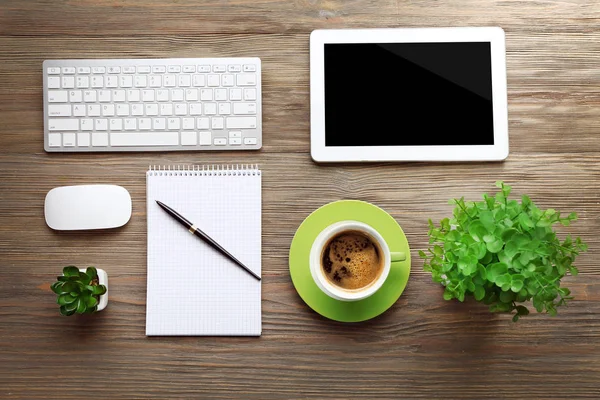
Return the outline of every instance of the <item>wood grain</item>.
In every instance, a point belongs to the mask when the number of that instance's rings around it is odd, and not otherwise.
[[[600,397],[600,264],[595,260],[600,244],[597,233],[600,222],[600,107],[598,60],[600,53],[600,5],[594,1],[439,1],[233,0],[229,1],[139,0],[1,1],[0,7],[0,399],[78,399],[89,394],[106,398],[200,398],[223,399],[362,398],[536,399]],[[479,26],[503,26],[507,37],[510,156],[502,163],[409,163],[315,164],[309,155],[309,91],[308,40],[311,29],[340,27]],[[48,154],[43,151],[41,64],[44,59],[83,58],[199,57],[260,56],[263,63],[263,149],[257,152],[94,154]],[[232,162],[260,164],[263,174],[263,334],[262,338],[149,338],[145,336],[146,256],[145,175],[148,165],[227,164]],[[590,249],[577,260],[580,276],[566,278],[563,284],[571,288],[576,299],[555,318],[534,314],[513,325],[507,315],[489,314],[485,306],[469,301],[464,304],[442,300],[442,291],[423,270],[417,252],[427,247],[427,219],[440,220],[452,211],[446,200],[460,196],[477,201],[483,192],[493,192],[496,179],[513,185],[515,197],[526,193],[541,207],[578,212],[580,219],[569,228],[559,228],[559,234],[581,236]],[[295,291],[288,272],[288,251],[296,228],[315,208],[338,199],[357,199],[372,202],[390,213],[401,225],[411,245],[412,269],[406,292],[385,314],[364,323],[344,324],[328,320],[309,309]],[[114,232],[53,233],[44,223],[43,202],[46,192],[56,186],[89,183],[114,183],[126,187],[133,197],[133,215],[130,223]],[[107,310],[87,318],[60,318],[49,284],[66,264],[95,265],[109,272],[111,295]]]

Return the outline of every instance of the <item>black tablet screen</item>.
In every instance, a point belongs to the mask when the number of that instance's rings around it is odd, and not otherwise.
[[[405,146],[428,145],[494,145],[493,127],[491,55],[489,42],[461,42],[457,43],[407,43],[325,44],[324,54],[325,82],[325,146]]]

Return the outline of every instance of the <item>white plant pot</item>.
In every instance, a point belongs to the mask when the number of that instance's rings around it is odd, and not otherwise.
[[[97,273],[100,286],[101,285],[102,285],[106,286],[107,290],[105,294],[104,294],[99,297],[99,301],[96,312],[102,311],[107,306],[108,300],[108,277],[107,273],[103,269],[97,268]],[[87,269],[80,269],[80,271],[85,273]]]

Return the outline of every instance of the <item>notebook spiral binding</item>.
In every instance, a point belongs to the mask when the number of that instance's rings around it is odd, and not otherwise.
[[[234,164],[230,165],[161,165],[150,165],[147,174],[150,176],[251,176],[262,175],[257,164]]]

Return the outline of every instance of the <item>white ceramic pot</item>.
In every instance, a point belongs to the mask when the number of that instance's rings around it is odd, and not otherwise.
[[[97,268],[97,273],[99,281],[99,284],[106,286],[107,290],[106,293],[100,296],[98,305],[96,313],[97,312],[102,311],[107,306],[108,300],[108,277],[107,273],[103,269]],[[80,271],[85,273],[87,269],[80,269]]]

